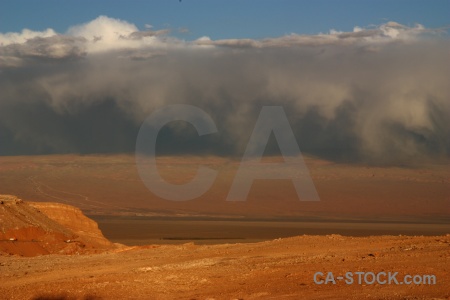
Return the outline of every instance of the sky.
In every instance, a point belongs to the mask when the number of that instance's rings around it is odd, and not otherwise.
[[[189,32],[179,36],[189,40],[205,36],[215,39],[234,38],[261,38],[279,36],[292,33],[305,34],[315,34],[333,29],[340,31],[350,31],[356,26],[370,26],[392,21],[409,26],[419,23],[428,28],[436,28],[449,26],[450,0],[379,0],[375,1],[348,0],[338,1],[326,0],[306,1],[288,0],[273,1],[268,0],[248,1],[235,0],[219,1],[179,0],[144,1],[137,0],[130,2],[115,0],[106,0],[88,1],[84,0],[52,1],[11,1],[5,0],[0,2],[0,32],[19,32],[25,28],[41,31],[52,27],[56,32],[63,33],[71,26],[91,21],[100,15],[125,20],[134,24],[141,30],[147,25],[152,25],[156,29],[172,29],[176,35],[179,29],[188,29]]]
[[[125,2],[113,1],[1,1],[0,9],[0,155],[71,153],[133,153],[137,135],[142,122],[156,110],[171,104],[189,104],[203,109],[217,125],[218,133],[199,137],[193,127],[185,122],[172,122],[162,129],[158,138],[157,150],[162,154],[207,154],[238,156],[244,153],[260,111],[265,106],[282,106],[302,152],[330,160],[360,163],[402,165],[425,161],[438,162],[450,158],[450,108],[449,1],[212,1],[166,1]],[[270,153],[277,153],[276,141],[272,139],[267,148]]]

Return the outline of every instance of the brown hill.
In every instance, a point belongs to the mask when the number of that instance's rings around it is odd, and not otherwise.
[[[61,254],[75,254],[99,252],[115,246],[105,238],[94,221],[88,218],[77,208],[67,205],[57,203],[33,202],[25,202],[14,196],[4,195],[0,195],[0,254],[15,254],[25,256],[31,256],[56,253]]]

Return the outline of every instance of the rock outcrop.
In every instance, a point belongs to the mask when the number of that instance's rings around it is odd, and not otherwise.
[[[98,228],[97,223],[87,217],[77,208],[68,205],[56,203],[25,202],[14,196],[4,195],[0,195],[0,254],[15,254],[25,256],[30,256],[55,253],[62,254],[78,254],[98,252],[113,248],[115,246],[106,239]]]
[[[86,243],[93,247],[101,248],[107,246],[111,246],[111,242],[105,238],[99,228],[97,223],[93,220],[85,216],[80,209],[70,205],[55,203],[29,202],[29,204],[50,218],[68,229]]]

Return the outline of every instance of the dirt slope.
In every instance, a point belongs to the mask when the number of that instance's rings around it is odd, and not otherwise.
[[[72,206],[58,203],[29,202],[29,204],[40,211],[51,219],[64,226],[75,234],[86,243],[91,246],[101,248],[107,246],[111,246],[111,242],[106,239],[98,227],[97,223],[84,215],[80,209]]]
[[[114,246],[104,237],[94,221],[84,216],[79,209],[66,205],[54,203],[41,203],[25,202],[14,196],[4,195],[0,195],[0,254],[15,254],[23,256],[31,256],[54,253],[65,254],[87,253],[110,248]]]

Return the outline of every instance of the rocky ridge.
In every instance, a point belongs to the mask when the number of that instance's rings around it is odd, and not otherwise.
[[[0,255],[10,255],[33,256],[47,254],[79,254],[100,252],[117,247],[106,239],[98,228],[97,223],[84,215],[81,210],[72,206],[63,204],[46,202],[25,202],[15,196],[7,195],[0,195]]]

